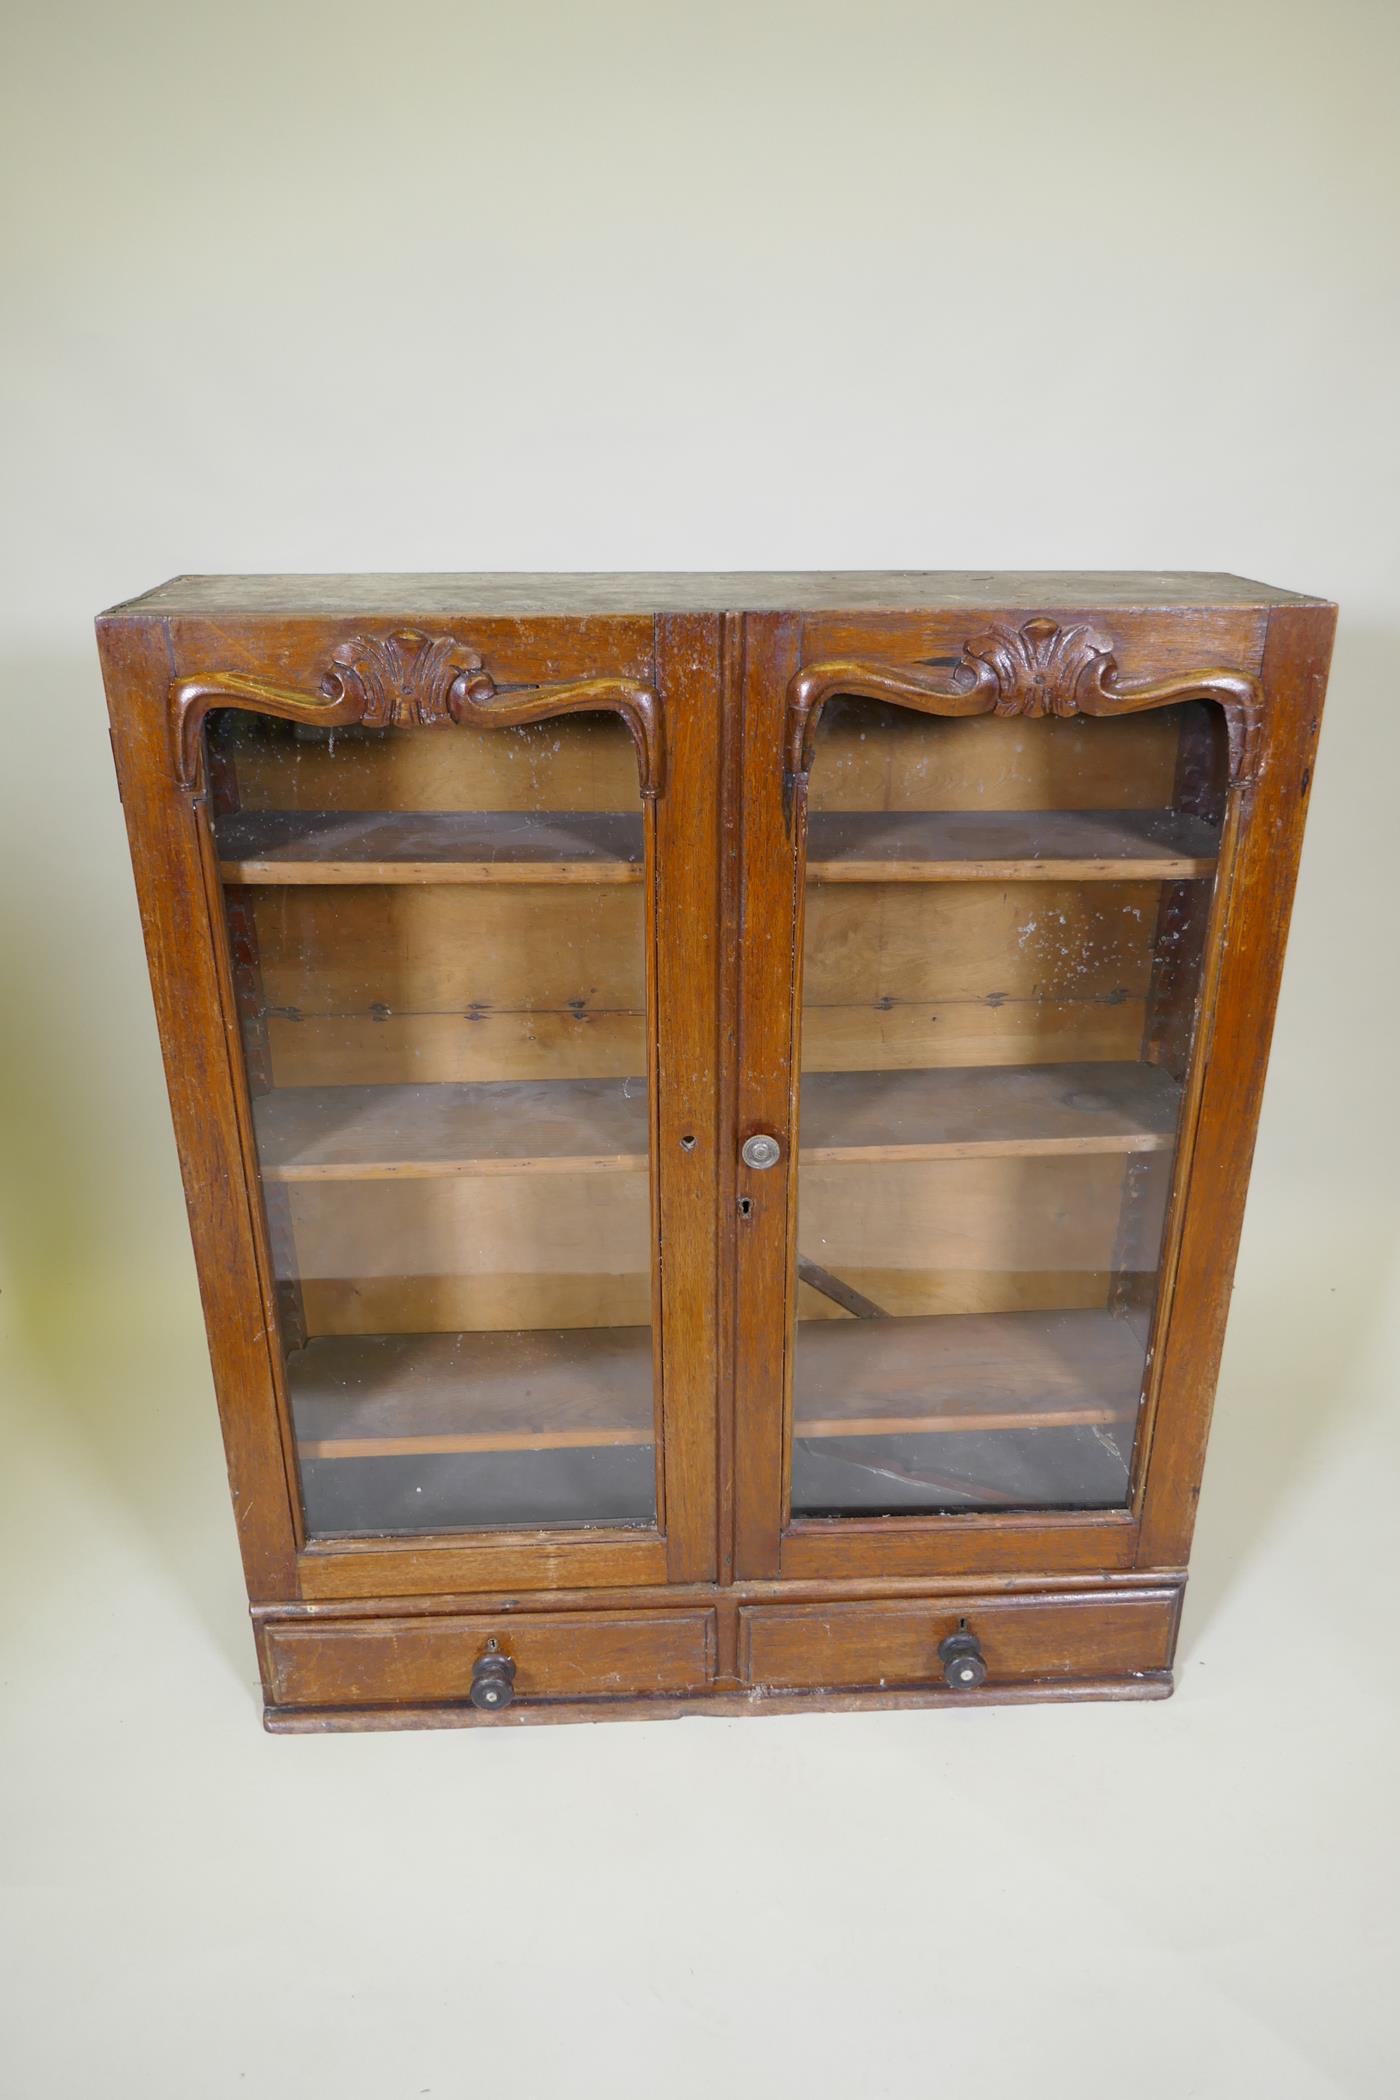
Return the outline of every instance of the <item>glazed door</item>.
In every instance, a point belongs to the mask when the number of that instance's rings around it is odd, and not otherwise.
[[[641,660],[629,629],[547,635],[542,647],[509,622],[500,633],[377,632],[334,639],[321,674],[283,685],[226,675],[186,681],[184,750],[208,780],[210,885],[226,943],[281,1412],[304,1580],[348,1588],[427,1588],[532,1587],[699,1578],[713,1569],[714,1076],[691,1052],[713,1042],[714,751],[713,636],[704,622],[672,623],[654,644],[649,621]]]
[[[751,1474],[739,1504],[739,1567],[752,1574],[816,1575],[1130,1564],[1141,1491],[1154,1346],[1170,1261],[1220,876],[1235,831],[1231,783],[1255,717],[1251,681],[1172,677],[1122,684],[1105,635],[1045,618],[967,636],[885,635],[883,652],[816,656],[794,627],[773,623],[750,651],[748,789],[752,798],[749,914],[765,886],[790,939],[791,979],[745,970],[740,1068],[740,1426]],[[784,1346],[766,1369],[755,1346],[765,1293]]]

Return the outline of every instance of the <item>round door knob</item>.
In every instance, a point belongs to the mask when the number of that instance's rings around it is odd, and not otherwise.
[[[776,1137],[768,1134],[755,1134],[747,1139],[742,1146],[741,1155],[743,1162],[751,1168],[761,1170],[772,1168],[781,1159],[781,1146]]]
[[[501,1711],[513,1702],[516,1667],[513,1659],[498,1651],[493,1643],[474,1665],[469,1696],[473,1705],[482,1711]]]
[[[963,1625],[940,1643],[938,1652],[947,1686],[956,1690],[969,1690],[980,1686],[986,1679],[987,1667],[976,1636]]]

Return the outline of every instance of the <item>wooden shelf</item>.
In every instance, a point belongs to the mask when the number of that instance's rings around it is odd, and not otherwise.
[[[219,820],[217,835],[222,878],[230,884],[639,883],[644,867],[643,818],[626,812],[280,812],[244,812]],[[1207,877],[1215,871],[1218,833],[1201,819],[1166,810],[1093,811],[890,811],[814,812],[809,821],[807,878],[828,883],[1050,880],[1168,880]]]
[[[253,1107],[263,1176],[273,1182],[351,1181],[542,1173],[643,1172],[647,1168],[648,1117],[645,1081],[635,1079],[285,1088],[258,1097]],[[1181,1090],[1159,1066],[1117,1063],[805,1074],[802,1082],[801,1159],[811,1163],[1148,1152],[1171,1148]]]
[[[311,1341],[288,1359],[287,1374],[299,1451],[304,1460],[638,1447],[654,1441],[651,1329],[633,1328],[326,1337]],[[1103,1311],[800,1322],[796,1342],[794,1436],[809,1440],[1128,1423],[1138,1406],[1144,1354],[1141,1333]]]
[[[1179,1112],[1180,1088],[1163,1068],[1147,1064],[1089,1063],[803,1074],[801,1085],[801,1161],[884,1161],[1160,1151],[1172,1147]]]
[[[281,812],[241,813],[220,819],[216,834],[222,879],[229,884],[621,884],[641,882],[644,870],[643,820],[640,814],[599,812]]]
[[[259,1097],[254,1104],[259,1156],[266,1179],[282,1182],[435,1178],[452,1176],[615,1171],[642,1172],[647,1167],[648,1117],[645,1080],[635,1079],[286,1088]]]
[[[1214,874],[1219,833],[1201,819],[1171,810],[812,812],[808,823],[807,878],[814,882],[1116,881],[1193,879]]]
[[[809,1439],[1101,1425],[1131,1421],[1139,1404],[1144,1357],[1142,1332],[1106,1312],[1077,1310],[856,1320],[809,1320],[798,1324],[794,1376],[794,1437]]]

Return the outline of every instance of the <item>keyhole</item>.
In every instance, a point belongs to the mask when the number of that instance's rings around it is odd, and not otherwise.
[[[738,1209],[741,1217],[747,1219],[751,1215],[753,1207],[753,1199],[746,1196],[738,1198]]]
[[[681,1149],[688,1153],[694,1151],[697,1141],[695,1135],[687,1133],[680,1138]]]

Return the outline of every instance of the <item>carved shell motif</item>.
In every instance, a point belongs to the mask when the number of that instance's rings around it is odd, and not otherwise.
[[[429,637],[408,628],[382,637],[356,637],[334,650],[333,663],[321,679],[321,691],[328,701],[363,706],[356,718],[366,727],[429,726],[461,719],[461,693],[474,702],[491,698],[497,690],[480,657],[448,636]],[[453,690],[459,680],[466,681],[454,703]]]
[[[1079,694],[1086,681],[1101,678],[1112,666],[1112,643],[1086,625],[1062,629],[1052,619],[1036,617],[1017,630],[998,628],[968,640],[963,653],[977,677],[984,675],[974,667],[983,665],[997,683],[992,712],[999,716],[1070,717],[1079,711]]]

